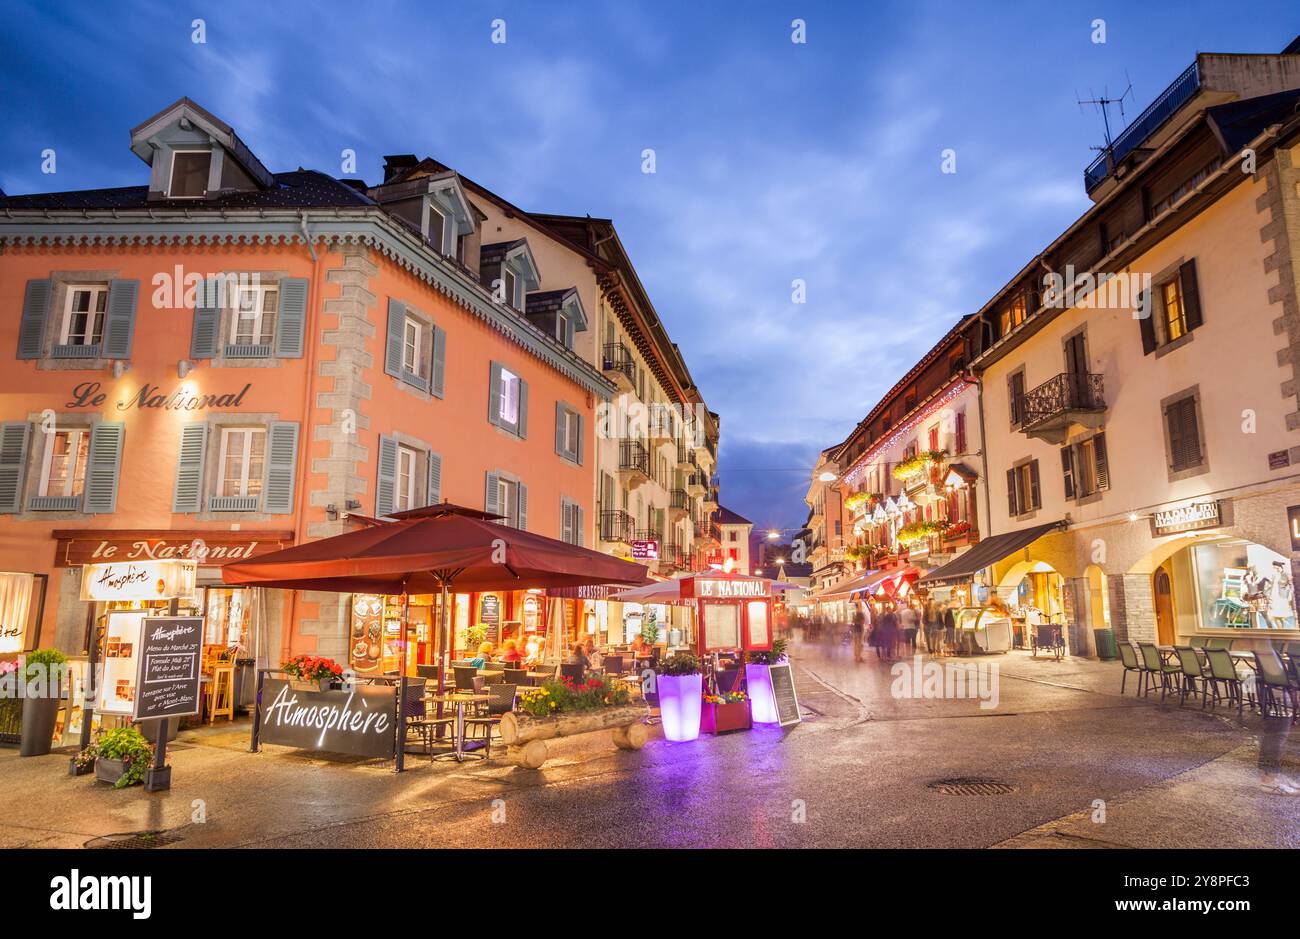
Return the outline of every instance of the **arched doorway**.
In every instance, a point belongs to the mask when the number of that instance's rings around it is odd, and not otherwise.
[[[1012,623],[1016,647],[1028,648],[1034,627],[1038,623],[1060,624],[1068,646],[1071,637],[1065,603],[1063,578],[1051,565],[1043,561],[1023,560],[1010,567],[999,580],[997,591],[1012,609]]]
[[[1176,641],[1175,615],[1174,611],[1172,578],[1166,566],[1162,565],[1153,576],[1153,591],[1156,622],[1157,642],[1161,645],[1174,645]]]

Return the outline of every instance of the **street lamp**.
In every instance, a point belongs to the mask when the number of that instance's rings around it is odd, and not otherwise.
[[[827,483],[836,481],[838,477],[833,472],[825,471],[818,476],[819,481]]]

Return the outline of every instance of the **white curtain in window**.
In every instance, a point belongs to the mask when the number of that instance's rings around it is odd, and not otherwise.
[[[23,651],[26,644],[26,633],[29,620],[32,591],[34,578],[31,574],[13,573],[0,573],[0,653],[11,653]]]

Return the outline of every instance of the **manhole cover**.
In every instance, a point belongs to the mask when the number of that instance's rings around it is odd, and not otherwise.
[[[1012,793],[1017,789],[1013,784],[996,780],[981,778],[952,778],[931,781],[926,788],[948,795],[998,795]]]
[[[180,835],[166,831],[143,831],[108,835],[95,838],[85,843],[84,847],[90,849],[145,849],[162,847],[182,840]]]

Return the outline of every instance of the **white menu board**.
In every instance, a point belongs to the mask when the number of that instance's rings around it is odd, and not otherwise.
[[[737,649],[741,647],[739,607],[730,603],[706,603],[702,604],[704,615],[704,640],[703,647],[705,651]]]
[[[137,660],[145,615],[142,611],[116,611],[108,613],[101,661],[102,669],[95,710],[98,714],[133,715],[136,694]]]

